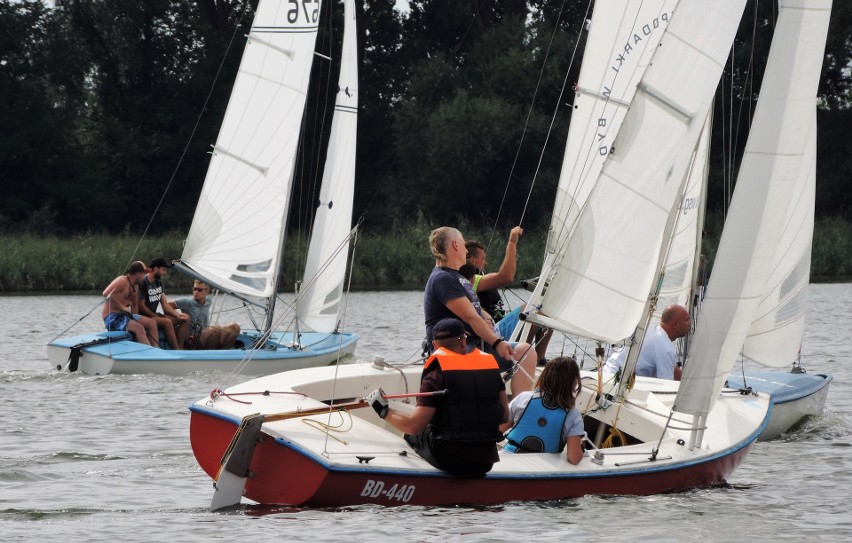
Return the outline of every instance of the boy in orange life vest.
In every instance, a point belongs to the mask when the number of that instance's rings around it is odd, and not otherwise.
[[[461,477],[475,478],[484,476],[498,459],[496,443],[504,438],[499,430],[499,425],[508,421],[508,406],[504,383],[494,356],[475,349],[467,354],[465,328],[461,321],[454,318],[447,318],[436,323],[433,329],[433,344],[435,351],[426,363],[422,374],[420,392],[433,392],[446,390],[448,394],[420,397],[412,414],[406,414],[390,409],[381,389],[374,391],[367,399],[379,415],[396,428],[406,433],[405,439],[422,458],[437,468]]]

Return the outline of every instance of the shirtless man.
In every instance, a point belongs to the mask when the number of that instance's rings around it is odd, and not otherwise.
[[[127,270],[127,274],[116,278],[103,290],[103,295],[106,299],[101,313],[108,331],[126,331],[132,334],[137,342],[151,346],[158,347],[156,323],[152,320],[138,314],[138,287],[146,272],[146,266],[141,262],[137,261],[130,264]]]

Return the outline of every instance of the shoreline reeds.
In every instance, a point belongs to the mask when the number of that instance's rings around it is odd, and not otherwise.
[[[149,260],[158,256],[170,259],[178,258],[182,251],[183,234],[177,233],[141,239],[126,233],[117,235],[89,234],[64,238],[31,234],[0,234],[0,294],[99,292],[133,260]],[[421,217],[405,225],[398,224],[378,233],[363,228],[354,249],[351,285],[353,290],[389,290],[422,288],[434,263],[428,247],[428,233],[434,226]],[[840,218],[819,218],[815,225],[811,271],[811,281],[848,281],[852,275],[852,224]],[[538,275],[545,246],[546,232],[527,229],[518,244],[517,281]],[[297,233],[290,236],[286,244],[281,291],[292,291],[300,276],[307,250],[307,235]],[[488,246],[489,270],[497,270],[502,260],[509,229],[491,234],[490,229],[461,223],[459,227],[467,239],[478,239]],[[720,233],[721,218],[709,215],[705,229],[704,246],[709,268]],[[173,271],[165,280],[171,292],[188,289],[192,279]]]

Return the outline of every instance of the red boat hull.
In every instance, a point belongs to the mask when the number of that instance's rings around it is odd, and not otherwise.
[[[388,506],[405,505],[491,504],[513,501],[551,500],[589,495],[644,495],[714,486],[723,483],[747,454],[752,442],[705,461],[664,466],[649,463],[628,471],[612,475],[583,473],[559,475],[550,473],[525,476],[505,476],[492,474],[482,479],[462,479],[434,472],[396,474],[369,470],[367,463],[362,470],[334,470],[291,447],[268,437],[257,445],[251,465],[254,476],[247,479],[245,497],[260,503],[318,507],[333,507],[372,503]],[[212,477],[216,476],[222,456],[237,428],[233,422],[194,410],[191,415],[190,434],[193,451],[202,469]]]

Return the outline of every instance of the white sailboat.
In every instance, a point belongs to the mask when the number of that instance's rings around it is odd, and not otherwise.
[[[765,121],[756,122],[755,142],[778,136],[773,130],[802,131],[798,136],[808,136],[788,146],[803,150],[799,168],[779,173],[790,178],[786,184],[790,199],[774,252],[767,281],[760,285],[760,299],[756,313],[748,328],[741,352],[743,358],[775,371],[733,370],[725,385],[737,389],[749,389],[771,395],[774,403],[773,413],[769,423],[760,436],[760,440],[771,439],[787,431],[807,416],[819,414],[824,408],[832,376],[827,373],[808,374],[801,365],[800,356],[806,310],[813,230],[816,175],[816,102],[815,91],[808,104],[806,97],[779,97],[781,88],[773,83],[773,78],[789,77],[793,81],[817,85],[820,63],[816,62],[807,73],[791,69],[788,75],[771,74],[765,81],[768,92],[759,94],[764,102],[801,101],[796,114],[803,117],[809,112],[813,126],[804,128],[805,121],[790,122],[767,130]],[[814,36],[826,36],[828,15],[825,11],[825,19],[795,24],[791,23],[789,17],[785,19],[792,28],[801,32],[814,32]],[[701,221],[683,224],[682,236],[685,240],[700,239]],[[810,46],[822,50],[822,44],[815,40]],[[734,222],[729,228],[749,228]],[[761,238],[760,244],[771,244],[773,240]],[[706,191],[706,174],[700,184]],[[793,368],[788,372],[776,371],[781,368]],[[776,31],[789,32],[791,28],[780,28]]]
[[[240,395],[240,403],[223,394],[191,405],[190,437],[198,464],[218,483],[213,508],[236,504],[243,495],[258,502],[316,506],[341,506],[361,503],[424,505],[554,499],[593,494],[647,494],[719,484],[740,464],[768,418],[771,407],[768,397],[714,396],[699,424],[672,412],[677,382],[640,378],[617,404],[597,403],[596,373],[583,372],[584,383],[579,400],[588,434],[617,427],[627,434],[624,445],[597,451],[574,466],[557,453],[506,454],[483,479],[456,479],[432,467],[407,445],[400,434],[369,410],[353,410],[368,404],[357,401],[374,389],[410,392],[423,370],[420,366],[394,367],[379,364],[357,364],[326,368],[314,368],[259,378],[226,390]],[[724,0],[708,4],[699,0],[681,0],[650,65],[640,79],[621,127],[589,190],[587,200],[564,230],[552,236],[551,272],[541,284],[543,295],[530,320],[607,341],[629,337],[646,307],[647,294],[659,264],[666,231],[679,207],[686,178],[723,65],[746,1]],[[616,254],[627,259],[635,279],[604,264]],[[634,20],[623,35],[631,40],[644,21]],[[641,237],[633,234],[634,224],[653,224]],[[299,394],[263,395],[263,390],[291,391]],[[598,3],[595,17],[614,3]],[[630,198],[633,204],[611,206],[621,198]],[[256,440],[261,432],[269,438]]]
[[[682,412],[700,413],[721,389],[740,351],[750,358],[785,365],[793,362],[798,352],[805,310],[803,294],[807,284],[813,217],[813,189],[815,182],[816,96],[831,8],[831,0],[783,1],[751,131],[705,299],[700,312],[694,340],[675,409]]]
[[[178,269],[265,311],[265,321],[259,330],[243,331],[238,340],[248,348],[224,350],[164,350],[132,342],[127,333],[103,332],[55,340],[47,346],[52,367],[91,374],[147,372],[177,374],[208,370],[231,371],[244,360],[243,372],[254,376],[336,362],[341,356],[354,351],[358,335],[339,331],[344,279],[351,229],[358,99],[355,33],[347,31],[327,162],[302,290],[297,297],[298,319],[293,318],[292,310],[274,312],[296,157],[318,27],[320,2],[310,2],[296,10],[283,10],[278,2],[264,2],[258,6],[182,256],[175,264]],[[298,318],[311,331],[299,330]]]
[[[743,350],[744,356],[768,367],[789,367],[796,364],[801,345],[813,223],[813,206],[815,175],[814,156],[810,156],[810,166],[801,172],[793,200],[776,254],[773,274],[767,283],[758,318],[751,328]],[[592,189],[589,175],[599,170],[605,156],[613,150],[607,143],[607,129],[617,129],[621,121],[619,104],[629,102],[630,90],[614,85],[622,71],[634,76],[643,72],[649,61],[641,56],[643,49],[633,48],[637,65],[630,64],[631,56],[619,55],[618,71],[612,69],[604,76],[615,81],[596,84],[603,92],[590,92],[585,89],[589,81],[596,82],[594,69],[585,63],[581,72],[566,152],[566,160],[563,167],[549,239],[560,239],[558,233],[567,232]],[[691,308],[695,302],[698,267],[695,257],[700,254],[704,207],[706,198],[710,136],[710,114],[694,155],[659,287],[651,325],[659,319],[661,311],[671,303]],[[770,423],[761,435],[761,439],[770,439],[787,430],[802,418],[822,411],[831,378],[830,374],[805,374],[796,367],[792,373],[750,371],[732,374],[727,384],[734,388],[749,388],[772,395],[775,405]],[[609,5],[621,14],[621,20],[645,20],[642,10],[661,13],[655,19],[664,28],[674,4],[646,2],[637,7]],[[589,42],[588,53],[605,56],[605,44],[621,44],[617,34],[600,33],[595,37],[603,42]],[[634,40],[634,44],[654,48],[653,33],[645,31],[642,40]],[[542,288],[532,298],[532,305],[539,303]],[[545,264],[545,274],[553,254],[548,252]],[[604,16],[604,10],[596,10],[595,17]],[[814,140],[810,145],[813,154],[816,144]],[[624,341],[630,344],[636,337]]]

